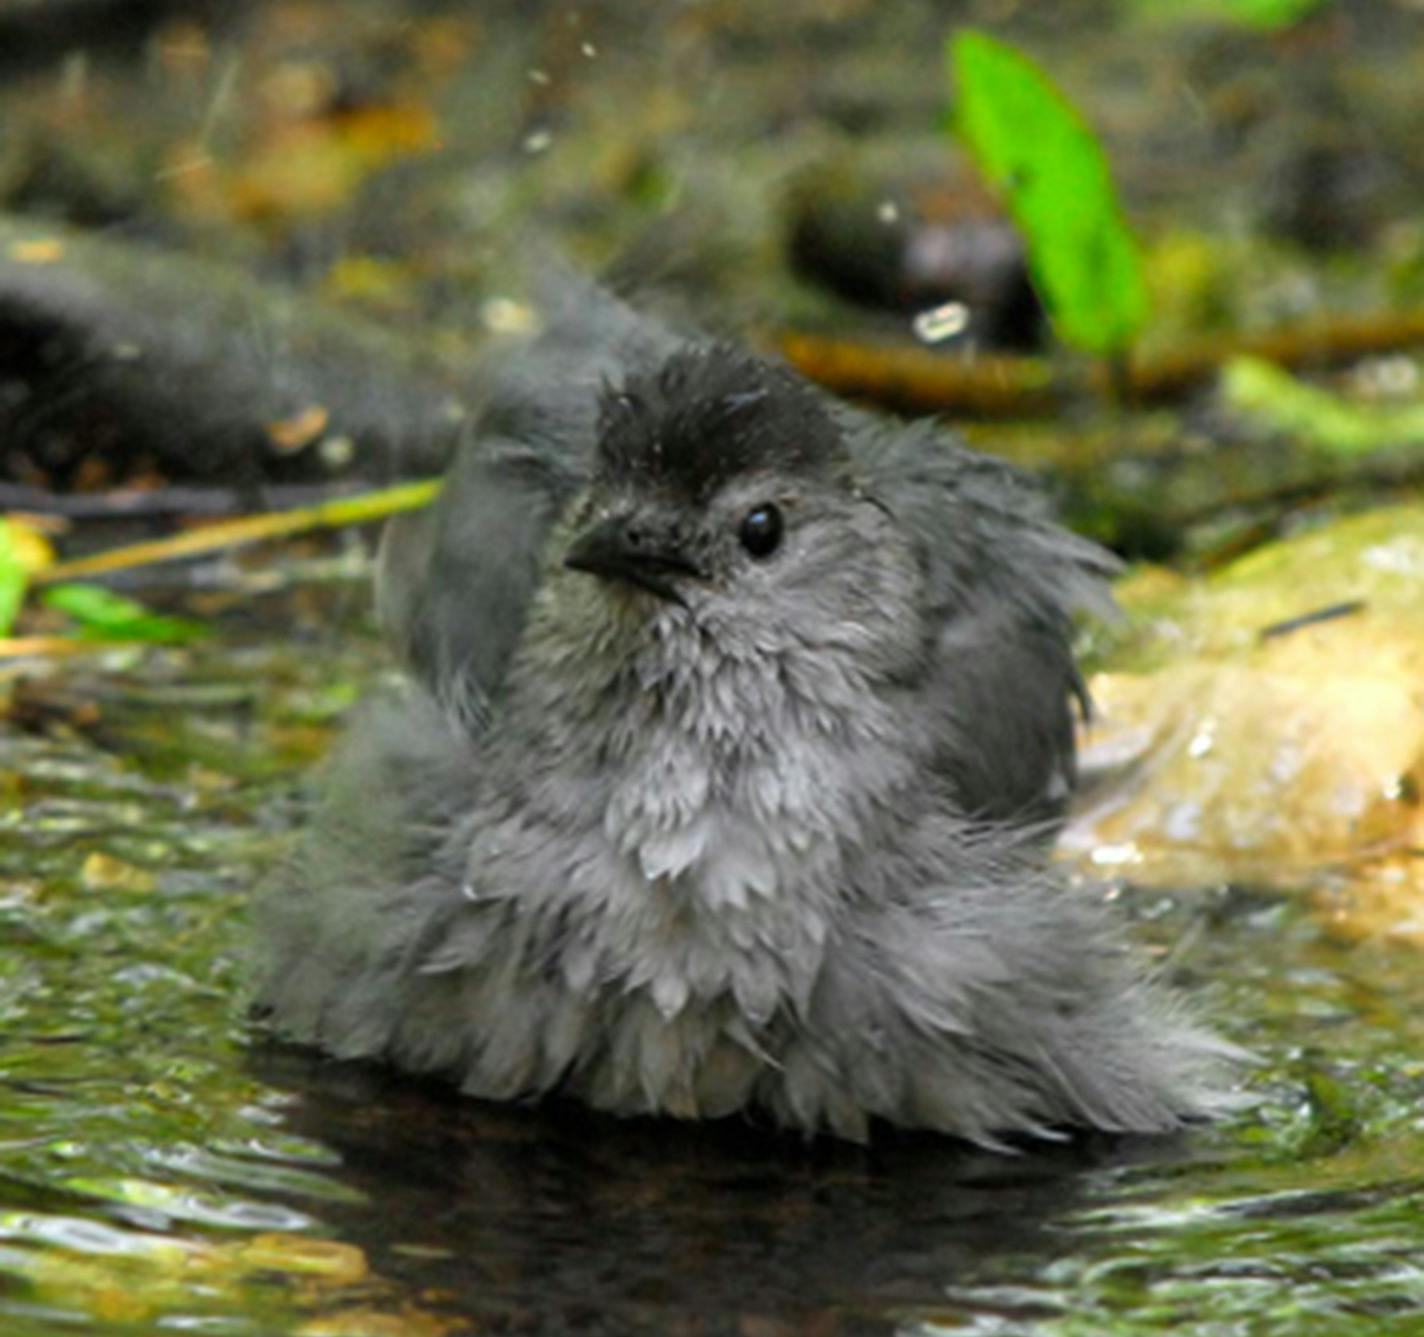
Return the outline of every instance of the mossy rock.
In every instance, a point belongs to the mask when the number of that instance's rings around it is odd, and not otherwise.
[[[1194,582],[1139,573],[1118,591],[1130,620],[1090,684],[1098,710],[1083,739],[1083,799],[1064,845],[1103,869],[1118,869],[1138,882],[1180,885],[1232,881],[1311,889],[1346,929],[1424,939],[1424,675],[1424,508],[1411,504],[1356,516],[1263,548],[1207,579]]]

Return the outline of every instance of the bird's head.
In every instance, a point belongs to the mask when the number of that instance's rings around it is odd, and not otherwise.
[[[717,345],[678,352],[656,371],[607,389],[602,399],[593,479],[573,517],[574,533],[563,554],[564,566],[597,578],[605,594],[626,611],[651,618],[671,611],[738,645],[826,644],[887,634],[883,623],[910,600],[919,571],[888,512],[860,489],[844,430],[820,394],[793,373],[733,348]]]

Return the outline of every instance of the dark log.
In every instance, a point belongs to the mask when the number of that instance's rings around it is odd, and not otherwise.
[[[170,252],[96,238],[46,223],[0,217],[0,477],[59,488],[81,479],[113,484],[153,470],[173,481],[314,481],[355,474],[374,482],[439,471],[469,409],[470,378],[466,370],[361,319],[234,269]]]

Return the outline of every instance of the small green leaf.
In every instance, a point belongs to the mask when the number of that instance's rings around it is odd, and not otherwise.
[[[1255,357],[1241,356],[1228,363],[1222,373],[1222,397],[1228,408],[1267,431],[1295,440],[1300,445],[1319,454],[1349,458],[1391,448],[1424,445],[1424,404],[1374,405],[1353,403],[1322,388],[1299,380],[1274,363]]]
[[[1292,26],[1322,7],[1327,0],[1132,0],[1132,7],[1142,19],[1151,20],[1199,22],[1231,22],[1265,31],[1274,31]]]
[[[142,641],[158,643],[177,643],[190,641],[209,635],[209,628],[195,620],[152,613],[142,604],[97,585],[73,583],[46,588],[41,597],[45,605],[68,615],[79,624],[79,634],[83,639],[110,641]]]
[[[9,636],[23,601],[28,582],[28,574],[19,552],[12,528],[7,520],[0,518],[0,637]]]
[[[1148,314],[1148,296],[1136,240],[1125,222],[1105,156],[1095,136],[1067,100],[1028,57],[978,30],[958,31],[947,47],[957,91],[955,128],[989,181],[1002,195],[1027,244],[1031,272],[1060,337],[1088,351],[1104,355],[1124,352]]]

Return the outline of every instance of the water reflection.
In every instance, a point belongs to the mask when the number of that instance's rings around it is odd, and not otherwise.
[[[825,1141],[811,1144],[737,1121],[715,1126],[615,1120],[569,1106],[501,1107],[461,1099],[438,1088],[269,1046],[254,1059],[260,1080],[298,1096],[286,1111],[290,1129],[340,1151],[343,1183],[358,1189],[365,1203],[325,1213],[327,1224],[365,1250],[376,1268],[412,1293],[446,1293],[451,1310],[490,1332],[829,1334],[891,1332],[907,1314],[943,1304],[947,1287],[991,1256],[1046,1262],[1062,1247],[1055,1223],[1082,1202],[1087,1172],[1181,1155],[1182,1140],[1094,1138],[1002,1157],[930,1136],[889,1135],[867,1150]]]

